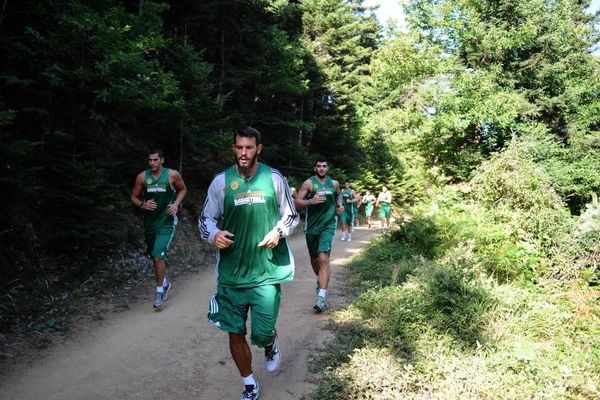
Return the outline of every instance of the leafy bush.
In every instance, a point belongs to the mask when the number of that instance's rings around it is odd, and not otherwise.
[[[535,247],[547,255],[551,255],[553,249],[566,239],[571,228],[571,220],[570,215],[564,203],[554,190],[550,179],[543,169],[535,163],[530,155],[515,141],[508,146],[506,150],[494,156],[479,167],[471,181],[473,198],[489,209],[497,221],[507,223],[518,231],[519,239]]]
[[[413,252],[431,259],[441,257],[456,247],[469,246],[477,258],[476,268],[480,271],[493,276],[503,282],[517,279],[531,281],[534,277],[541,260],[539,252],[533,247],[521,239],[517,228],[507,222],[497,221],[486,208],[464,199],[471,188],[464,186],[445,187],[429,201],[411,209],[416,214],[413,218],[391,234],[391,241],[401,243]]]
[[[349,268],[353,275],[351,287],[360,289],[386,286],[399,284],[404,281],[407,275],[411,273],[420,262],[419,257],[415,257],[414,251],[410,248],[383,238],[374,242],[368,247],[368,251],[362,253],[355,258],[356,262],[351,263]]]
[[[586,205],[586,208],[576,220],[574,229],[569,240],[563,243],[557,251],[556,270],[555,274],[565,279],[573,279],[581,276],[585,280],[593,284],[600,284],[600,204],[596,195],[594,193],[592,202]]]
[[[418,217],[411,220],[407,223],[401,226],[400,229],[393,230],[391,234],[391,241],[403,243],[411,248],[411,251],[414,251],[428,258],[432,258],[437,254],[442,243],[437,227],[432,219],[427,217]]]
[[[519,140],[519,146],[528,152],[534,161],[543,168],[551,181],[553,187],[568,206],[572,214],[579,214],[587,202],[591,202],[591,193],[600,193],[600,150],[600,132],[591,132],[584,135],[575,135],[566,143],[558,142],[554,137],[550,136],[543,130],[533,128]]]
[[[397,262],[403,266],[398,268],[409,272],[402,281],[380,289],[375,288],[364,293],[360,297],[357,306],[364,318],[371,320],[374,326],[389,340],[393,338],[415,341],[422,330],[422,325],[432,326],[441,332],[452,333],[455,340],[472,345],[476,340],[483,341],[481,337],[485,324],[487,312],[493,307],[494,301],[487,288],[487,284],[479,278],[479,257],[467,246],[457,246],[435,262],[417,257],[401,259]],[[357,270],[356,266],[360,265],[363,270],[363,279],[379,276],[379,272],[366,265],[364,259],[353,262],[353,272]],[[380,242],[368,250],[369,259],[377,258],[381,247],[389,246]]]

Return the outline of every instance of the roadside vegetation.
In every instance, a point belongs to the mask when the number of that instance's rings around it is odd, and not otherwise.
[[[349,264],[348,291],[355,291],[356,299],[350,307],[333,312],[331,326],[336,336],[325,349],[326,355],[317,360],[315,371],[324,371],[318,390],[309,399],[597,399],[600,395],[600,276],[597,269],[600,256],[600,206],[595,198],[580,215],[571,217],[541,171],[532,174],[533,165],[525,155],[519,156],[510,148],[480,166],[469,183],[445,186],[414,207],[402,211],[395,230],[389,235],[381,236]],[[507,165],[512,165],[511,174],[507,176]]]

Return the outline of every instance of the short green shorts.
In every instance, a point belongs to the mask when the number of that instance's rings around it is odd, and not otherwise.
[[[390,204],[384,203],[380,203],[380,211],[379,209],[380,218],[387,220],[389,220],[391,216],[391,208]]]
[[[247,331],[246,326],[248,311],[251,311],[251,343],[260,347],[264,347],[271,343],[276,332],[275,327],[278,315],[281,298],[281,289],[279,284],[265,285],[249,288],[233,288],[217,286],[217,293],[210,298],[208,318],[214,325],[227,332],[246,335]]]
[[[352,225],[355,217],[353,210],[346,210],[341,214],[340,219],[342,224],[347,225]]]
[[[335,235],[335,231],[336,227],[334,225],[324,230],[319,234],[310,234],[306,233],[306,241],[309,253],[311,259],[316,259],[319,253],[331,253],[332,242]]]
[[[165,260],[167,257],[167,252],[171,242],[174,235],[175,229],[172,225],[167,227],[161,228],[157,231],[151,232],[145,232],[145,238],[147,246],[147,254],[149,258],[154,259],[158,259]]]

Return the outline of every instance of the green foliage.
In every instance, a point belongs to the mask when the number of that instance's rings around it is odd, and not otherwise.
[[[427,258],[432,258],[439,254],[442,243],[438,229],[433,220],[427,217],[418,217],[401,226],[399,229],[392,231],[390,238],[392,242],[398,242],[403,244],[408,247],[411,251],[415,251]]]
[[[456,188],[447,188],[434,196],[428,201],[411,210],[416,214],[390,235],[392,241],[401,243],[420,255],[432,259],[442,257],[456,247],[465,246],[471,250],[476,260],[475,264],[478,271],[491,275],[500,281],[529,281],[534,280],[541,261],[540,252],[519,237],[517,228],[505,221],[499,221],[484,207],[466,200],[464,194]],[[468,191],[466,186],[462,191]]]
[[[419,36],[422,47],[439,50],[442,63],[438,70],[443,72],[425,92],[430,119],[419,134],[420,150],[428,164],[439,166],[445,174],[456,180],[467,180],[472,170],[492,152],[502,149],[517,132],[526,130],[525,125],[532,121],[543,124],[552,136],[564,140],[579,135],[588,135],[598,128],[597,114],[593,116],[599,104],[597,85],[598,59],[589,54],[589,50],[599,38],[591,29],[593,17],[585,12],[585,5],[575,1],[558,2],[528,1],[485,3],[469,1],[443,1],[413,0],[408,2],[406,10],[409,23]]]
[[[110,184],[102,169],[98,168],[93,161],[82,161],[68,164],[54,165],[44,172],[44,176],[60,177],[56,184],[46,190],[44,196],[40,202],[40,207],[47,212],[46,219],[40,230],[44,238],[43,244],[48,248],[51,253],[56,250],[58,255],[66,253],[76,254],[82,250],[90,254],[112,248],[115,242],[121,242],[125,239],[123,230],[119,226],[116,215],[116,208],[124,206],[123,202],[119,203],[111,195],[98,198],[98,194],[105,191],[117,192],[117,186]]]
[[[438,62],[431,50],[419,46],[416,38],[410,34],[398,32],[395,36],[383,42],[382,46],[376,51],[370,64],[370,74],[371,78],[368,83],[369,87],[365,91],[372,99],[367,99],[367,104],[371,104],[374,109],[386,109],[392,106],[401,106],[413,95],[419,82],[435,73],[438,67]]]
[[[504,151],[494,156],[479,168],[471,181],[473,189],[473,197],[491,210],[498,221],[511,223],[518,232],[521,240],[534,246],[549,255],[552,249],[565,240],[571,228],[571,218],[563,202],[553,189],[550,179],[543,169],[535,164],[530,155],[515,142]]]
[[[538,165],[543,167],[557,193],[568,206],[572,214],[579,214],[582,209],[590,201],[592,193],[600,193],[600,176],[597,172],[600,168],[600,142],[597,134],[574,135],[568,143],[562,143],[534,129],[523,136],[520,146],[531,155]]]
[[[519,124],[519,119],[531,112],[531,106],[521,93],[504,88],[498,77],[499,71],[464,71],[456,70],[447,78],[443,78],[435,85],[423,86],[425,101],[431,114],[417,133],[417,144],[419,151],[428,165],[440,167],[444,173],[456,180],[467,180],[474,168],[486,158],[490,153],[503,147],[512,135],[513,128]]]
[[[351,264],[349,267],[353,275],[353,287],[362,288],[383,287],[398,284],[404,282],[408,274],[412,273],[415,267],[421,260],[411,247],[402,245],[388,240],[379,240],[370,246],[368,251],[364,252],[357,256],[356,262]],[[365,263],[369,265],[369,270],[364,268]]]
[[[319,75],[324,81],[319,91],[315,91],[308,103],[311,107],[305,111],[315,119],[317,129],[311,133],[307,144],[311,151],[324,154],[342,169],[353,170],[362,159],[358,144],[359,121],[356,115],[362,97],[359,89],[364,77],[367,73],[367,67],[376,44],[379,26],[373,17],[361,15],[360,6],[356,10],[353,4],[339,0],[310,0],[302,2],[303,42],[313,58],[313,63],[320,70]]]
[[[574,227],[569,239],[560,245],[557,251],[557,257],[556,275],[565,280],[571,280],[579,278],[593,285],[600,285],[600,204],[597,197],[594,193],[592,201],[588,204],[585,209],[575,221]]]

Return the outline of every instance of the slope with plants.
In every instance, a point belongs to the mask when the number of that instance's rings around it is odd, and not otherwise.
[[[338,334],[326,356],[319,359],[319,370],[326,371],[320,387],[310,399],[422,399],[541,398],[592,399],[600,396],[598,381],[600,358],[600,223],[598,205],[600,158],[598,108],[600,104],[600,62],[591,51],[598,42],[597,17],[586,11],[590,2],[502,1],[493,2],[412,0],[406,3],[410,30],[387,37],[370,62],[373,79],[363,87],[365,102],[362,106],[365,148],[376,160],[378,147],[386,146],[397,165],[386,178],[398,180],[395,195],[400,199],[396,230],[374,242],[367,252],[350,262],[351,281],[347,289],[356,288],[357,300],[350,308],[333,313],[332,328]]]

